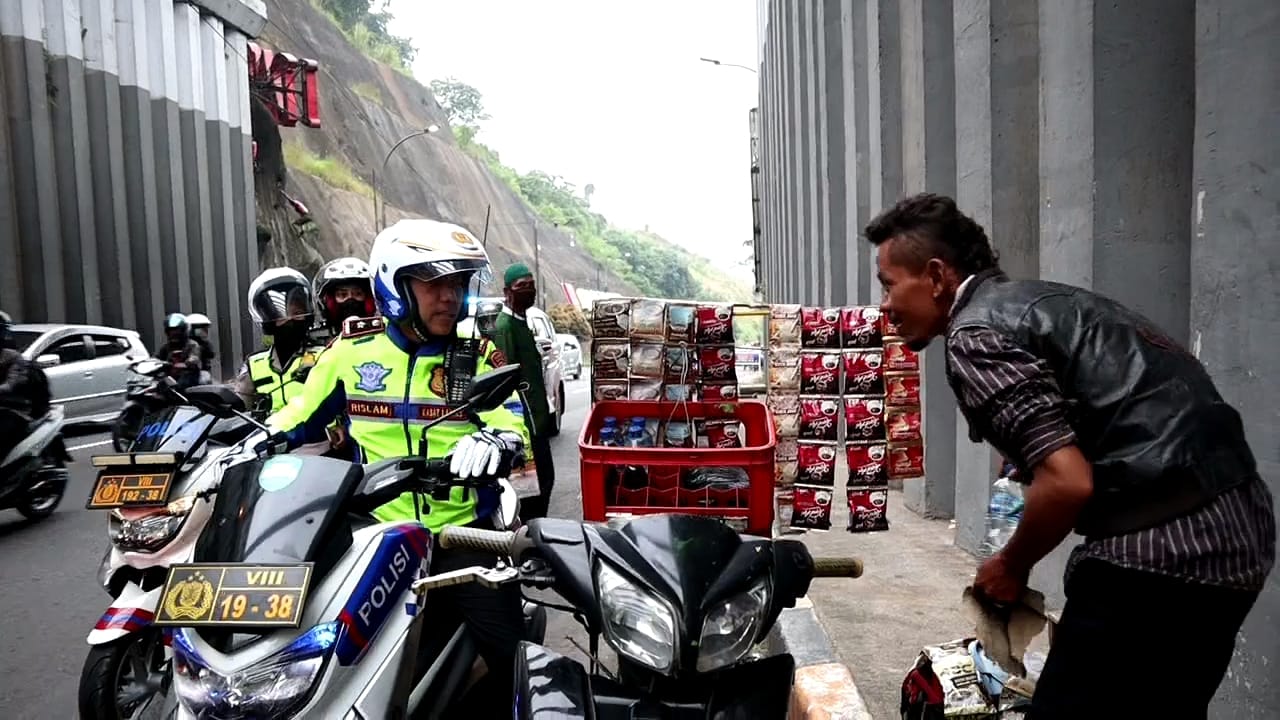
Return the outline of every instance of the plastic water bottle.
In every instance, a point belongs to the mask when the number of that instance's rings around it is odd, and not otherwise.
[[[629,427],[625,443],[626,447],[653,447],[653,440],[647,435],[643,418],[633,418]],[[648,473],[646,467],[629,465],[624,470],[622,481],[622,487],[632,490],[644,488],[648,485]]]
[[[607,425],[602,427],[599,434],[599,444],[603,446],[615,446],[618,444],[616,436],[616,428]]]
[[[1021,487],[1011,479],[1001,477],[992,486],[987,519],[987,531],[983,549],[984,555],[990,556],[1003,548],[1015,531],[1021,519],[1024,503]]]

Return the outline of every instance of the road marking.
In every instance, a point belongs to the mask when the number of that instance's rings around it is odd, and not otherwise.
[[[69,447],[67,451],[74,451],[107,445],[112,443],[111,439]]]

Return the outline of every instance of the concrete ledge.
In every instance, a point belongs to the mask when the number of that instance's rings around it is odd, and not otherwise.
[[[796,607],[783,610],[775,626],[765,643],[770,654],[789,653],[795,658],[797,667],[789,716],[793,720],[872,720],[848,668],[838,661],[831,642],[818,620],[811,602],[806,598],[800,598]]]

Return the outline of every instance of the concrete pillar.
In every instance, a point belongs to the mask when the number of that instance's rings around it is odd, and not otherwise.
[[[1040,139],[1042,208],[1040,264],[1043,277],[1089,287],[1144,313],[1176,339],[1187,341],[1190,282],[1190,216],[1184,211],[1191,203],[1192,140],[1194,119],[1194,0],[1175,0],[1159,3],[1108,3],[1074,0],[1040,3],[1041,85],[1044,89]],[[1135,268],[1142,268],[1141,279],[1135,282]]]
[[[102,322],[112,326],[134,328],[138,325],[133,299],[133,276],[130,255],[127,196],[131,189],[126,181],[119,73],[119,55],[113,4],[101,0],[86,0],[82,5],[83,12],[86,108],[89,125],[94,215],[97,237],[98,273],[100,281]]]
[[[0,252],[11,261],[0,264],[0,309],[5,309],[12,314],[21,312],[24,285],[19,252],[19,227],[15,189],[16,179],[13,172],[13,159],[9,144],[10,132],[9,111],[0,112]],[[15,9],[0,9],[0,97],[4,100],[0,105],[7,108],[9,81],[7,75],[15,70],[7,68],[8,51],[11,46],[22,47],[21,35],[16,39],[6,37],[8,22],[3,18]]]
[[[956,184],[956,123],[953,15],[951,4],[916,0],[900,0],[900,30],[902,86],[902,132],[904,189],[909,193],[928,191],[954,196]],[[945,358],[941,340],[936,340],[922,357],[924,433],[926,442],[925,477],[904,481],[904,503],[911,509],[927,517],[949,517],[954,513],[956,458],[956,402],[945,377]]]
[[[900,0],[880,0],[876,9],[874,2],[868,3],[868,16],[877,9],[877,23],[879,71],[879,106],[880,122],[876,124],[880,134],[880,204],[872,209],[873,215],[894,204],[903,194],[903,121],[901,23]]]
[[[256,227],[256,209],[252,151],[252,125],[247,77],[248,37],[239,31],[224,27],[224,43],[225,77],[221,78],[227,89],[226,112],[232,185],[232,206],[235,219],[235,251],[236,265],[228,274],[228,290],[219,293],[219,308],[225,308],[227,318],[244,318],[248,316],[246,295],[250,283],[260,272]],[[256,342],[253,324],[240,320],[240,338],[233,338],[231,345],[226,347],[221,358],[224,373],[236,372],[239,361]]]
[[[820,240],[817,233],[818,194],[816,184],[818,153],[817,143],[816,62],[812,22],[815,4],[820,0],[810,0],[792,4],[795,10],[798,57],[796,92],[798,100],[795,117],[799,140],[796,185],[798,196],[798,229],[802,249],[796,280],[796,292],[801,302],[808,304],[822,303],[821,286],[817,276]]]
[[[149,32],[148,47],[149,70],[152,84],[151,108],[157,196],[161,255],[164,274],[162,280],[164,312],[185,312],[191,302],[189,266],[191,262],[187,237],[185,188],[182,163],[182,143],[178,102],[177,58],[174,36],[174,7],[172,2],[145,2]]]
[[[149,35],[145,0],[117,0],[115,7],[116,37],[120,67],[120,101],[125,181],[128,187],[126,206],[129,232],[133,301],[138,330],[149,347],[155,347],[164,310],[163,280],[164,276],[159,228],[159,207],[156,190],[155,151],[152,122]]]
[[[1280,298],[1275,288],[1279,249],[1280,139],[1274,128],[1280,110],[1280,5],[1270,0],[1198,0],[1195,9],[1195,117],[1192,203],[1184,215],[1192,221],[1189,326],[1192,348],[1211,374],[1224,399],[1240,411],[1261,474],[1280,497],[1280,420],[1275,409],[1280,406],[1280,355],[1276,351],[1276,338],[1280,338]],[[1280,717],[1280,679],[1275,672],[1280,653],[1280,588],[1275,570],[1242,629],[1233,658],[1210,711],[1213,717]]]
[[[847,79],[843,83],[843,111],[845,120],[843,137],[846,186],[840,197],[844,209],[843,242],[846,248],[846,278],[842,284],[847,292],[845,301],[849,304],[866,304],[870,303],[868,287],[870,258],[870,245],[858,237],[867,221],[870,177],[868,166],[868,90],[867,25],[866,21],[868,0],[844,0],[840,5],[841,66]]]
[[[886,148],[882,123],[884,103],[888,100],[883,93],[882,41],[881,36],[881,11],[882,3],[876,0],[865,0],[865,14],[858,14],[855,18],[855,28],[860,23],[865,32],[866,41],[861,50],[866,59],[866,162],[859,165],[865,165],[866,173],[867,214],[859,217],[859,235],[874,216],[881,211],[884,205],[885,176],[884,159]],[[866,242],[860,242],[865,248],[868,260],[866,272],[869,303],[878,303],[882,295],[877,273],[875,254]],[[883,0],[886,5],[897,0]],[[897,67],[896,61],[889,67]]]
[[[853,79],[846,69],[844,29],[847,0],[822,0],[815,25],[819,51],[819,106],[820,134],[819,153],[821,176],[819,239],[824,251],[819,273],[825,284],[825,305],[840,306],[849,302],[848,261],[855,247],[845,235],[846,215],[855,210],[850,199],[856,172],[856,158],[852,149],[846,149],[846,134],[852,125],[852,116],[846,116],[845,110]]]
[[[174,69],[177,81],[184,197],[184,213],[190,263],[184,271],[188,275],[191,289],[190,305],[183,308],[183,312],[199,312],[207,315],[216,306],[219,289],[212,271],[217,257],[216,245],[221,241],[212,233],[212,209],[209,192],[209,157],[205,124],[206,116],[205,69],[203,65],[201,35],[204,29],[197,7],[179,4],[174,6],[175,53],[177,61]],[[234,242],[234,236],[224,236],[221,242]]]
[[[1038,277],[1038,104],[1039,100],[1037,3],[1020,0],[958,0],[954,6],[955,87],[965,89],[956,93],[957,203],[986,229],[1006,271],[1015,277]],[[966,421],[956,412],[956,544],[974,553],[979,550],[983,539],[990,484],[1001,461],[989,445],[971,442]]]
[[[799,160],[802,148],[800,130],[797,89],[799,82],[800,57],[798,52],[797,23],[798,3],[779,3],[783,54],[780,60],[782,75],[782,94],[784,102],[784,125],[783,136],[784,146],[782,150],[785,200],[785,230],[784,245],[787,249],[783,263],[782,295],[786,303],[797,302],[797,281],[799,262],[805,251],[799,216],[800,189],[797,184],[799,177]]]

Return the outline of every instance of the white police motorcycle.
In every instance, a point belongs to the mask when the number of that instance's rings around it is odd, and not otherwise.
[[[493,486],[497,480],[460,481],[452,478],[446,461],[411,457],[362,466],[327,458],[269,454],[227,469],[220,480],[212,517],[196,546],[194,562],[172,567],[164,586],[156,623],[171,628],[174,691],[182,718],[389,718],[415,715],[436,716],[463,694],[477,653],[464,627],[459,626],[428,668],[417,667],[419,638],[430,615],[418,613],[425,599],[411,587],[428,572],[435,538],[417,521],[377,522],[368,513],[408,490],[436,492],[455,487]],[[464,412],[476,421],[475,413],[499,407],[519,385],[518,366],[511,365],[475,378],[468,401],[435,423]],[[545,614],[539,607],[528,612],[525,634],[537,642],[545,631]],[[514,524],[517,510],[514,491],[503,491],[503,523]],[[488,570],[497,579],[504,570]]]

